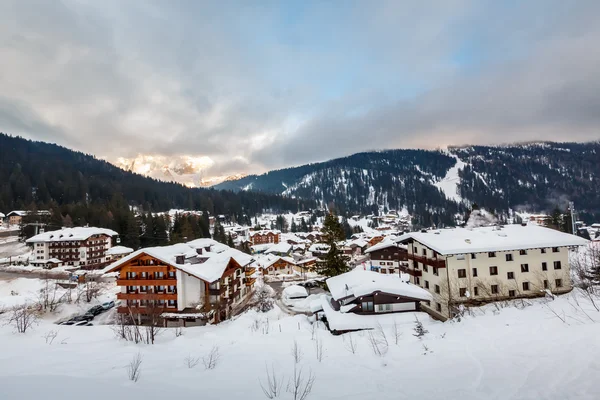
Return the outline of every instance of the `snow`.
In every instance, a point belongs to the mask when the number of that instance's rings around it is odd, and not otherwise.
[[[265,314],[250,311],[222,324],[184,329],[184,335],[176,338],[174,329],[163,330],[155,345],[138,345],[116,339],[111,327],[98,325],[88,327],[56,326],[50,315],[25,334],[16,334],[11,327],[0,323],[0,386],[3,400],[37,400],[49,397],[62,399],[115,400],[179,398],[233,399],[258,400],[265,399],[259,383],[266,380],[265,367],[274,369],[287,383],[295,366],[289,349],[296,342],[304,354],[299,364],[307,374],[310,369],[317,377],[311,395],[306,399],[333,399],[356,400],[372,397],[384,399],[437,399],[442,398],[468,400],[495,399],[569,399],[594,400],[600,398],[600,389],[597,384],[600,322],[600,314],[579,291],[553,299],[531,300],[532,306],[521,308],[517,302],[498,310],[492,305],[478,309],[458,322],[440,323],[421,313],[400,313],[375,316],[386,334],[389,344],[383,357],[374,355],[369,342],[369,332],[359,332],[336,336],[331,335],[321,323],[317,324],[313,338],[311,320],[304,315],[288,316],[277,308]],[[213,346],[218,346],[220,358],[215,369],[206,371],[201,363],[191,370],[184,362],[185,357],[202,357],[208,354]],[[142,357],[140,381],[134,383],[127,379],[127,368],[132,357],[139,353]],[[428,332],[421,340],[413,336],[415,316]],[[47,344],[43,336],[53,329],[59,334],[53,344]],[[316,338],[322,344],[324,356],[320,363],[316,358]],[[392,334],[395,321],[401,335],[397,345]],[[356,343],[356,355],[348,350],[349,339]],[[553,312],[566,317],[564,324]],[[280,398],[289,399],[291,394],[284,392]]]
[[[48,242],[83,240],[87,239],[93,235],[98,235],[117,236],[118,233],[110,229],[90,227],[77,227],[73,228],[67,228],[55,231],[45,232],[32,237],[26,241],[27,243]]]
[[[390,247],[398,247],[398,244],[394,242],[391,238],[385,238],[380,242],[368,248],[365,252],[367,254],[376,251],[384,249]]]
[[[327,285],[334,299],[339,300],[350,296],[357,297],[369,294],[378,291],[395,295],[400,296],[428,301],[432,299],[429,292],[419,287],[402,280],[399,276],[388,274],[381,274],[376,272],[363,270],[357,268],[349,272],[330,278],[326,280]]]
[[[435,183],[434,186],[441,190],[448,199],[457,202],[461,202],[462,200],[458,191],[458,187],[460,183],[459,171],[463,169],[467,165],[454,154],[448,154],[456,159],[455,165],[448,170],[444,178],[438,182]]]
[[[292,249],[292,245],[289,244],[285,242],[281,242],[277,244],[276,244],[269,248],[266,252],[266,254],[275,253],[289,253]]]
[[[131,248],[123,246],[114,246],[107,250],[106,254],[111,256],[114,255],[122,255],[132,253],[134,250]]]
[[[409,239],[413,239],[425,245],[443,255],[498,251],[506,251],[536,248],[544,248],[568,246],[579,246],[586,245],[588,241],[580,237],[537,225],[528,225],[524,226],[520,225],[504,225],[500,230],[496,227],[480,227],[471,229],[461,228],[444,229],[433,231],[408,233],[397,238],[398,243]]]
[[[283,290],[282,295],[285,298],[304,298],[308,297],[308,293],[306,289],[304,287],[297,285],[292,285],[287,287]]]

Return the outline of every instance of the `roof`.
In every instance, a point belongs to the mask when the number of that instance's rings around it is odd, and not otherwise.
[[[201,238],[197,239],[184,243],[187,245],[195,249],[201,249],[199,248],[205,249],[209,247],[211,252],[219,253],[226,250],[230,248],[230,247],[224,244],[209,238]]]
[[[398,247],[397,243],[390,239],[387,238],[382,241],[368,248],[365,252],[366,254],[380,250],[391,247]]]
[[[250,232],[250,237],[257,235],[265,235],[270,234],[277,235],[281,233],[279,230],[260,230],[258,231],[254,231]]]
[[[0,218],[4,218],[5,216],[6,215],[0,212]]]
[[[114,246],[110,248],[106,251],[107,256],[108,255],[122,255],[132,253],[134,250],[131,248],[123,246]]]
[[[266,254],[275,253],[289,253],[292,249],[292,245],[285,242],[281,242],[277,244],[270,247],[266,252]]]
[[[115,236],[119,233],[109,229],[92,227],[76,227],[74,228],[67,228],[55,231],[45,232],[32,237],[25,242],[29,243],[46,242],[72,241],[77,240],[85,240],[94,235],[102,235]]]
[[[356,269],[349,272],[327,279],[326,282],[333,298],[337,300],[352,296],[358,297],[370,294],[377,291],[414,299],[428,301],[432,300],[431,294],[427,291],[417,286],[403,280],[398,275],[382,274],[376,272]]]
[[[163,246],[144,248],[136,251],[112,264],[103,271],[106,273],[111,272],[132,259],[142,254],[146,254],[178,269],[209,283],[213,282],[221,278],[230,261],[233,260],[241,266],[246,266],[255,260],[251,256],[240,251],[229,247],[219,252],[206,251],[199,256],[194,248],[187,243],[181,243],[168,246]],[[176,256],[184,255],[185,260],[183,264],[176,263]]]
[[[578,246],[585,245],[588,241],[580,237],[537,225],[528,225],[524,226],[519,225],[506,225],[500,228],[493,226],[473,228],[456,228],[422,232],[413,232],[405,234],[397,238],[397,242],[404,242],[411,239],[415,240],[443,255],[498,251],[507,251],[525,249],[549,247]]]
[[[346,246],[350,246],[355,245],[362,248],[368,245],[368,243],[366,240],[358,238],[359,239],[356,239],[346,242]]]
[[[311,245],[309,249],[307,249],[311,252],[328,252],[330,248],[331,247],[327,244],[323,243],[318,243]]]

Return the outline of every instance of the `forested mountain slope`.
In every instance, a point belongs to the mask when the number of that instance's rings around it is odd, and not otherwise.
[[[568,201],[574,201],[582,219],[600,219],[600,192],[598,183],[600,178],[600,142],[578,143],[539,142],[501,146],[482,146],[452,147],[446,150],[395,150],[361,153],[325,162],[272,171],[262,175],[251,175],[239,180],[225,182],[214,187],[239,191],[257,191],[269,193],[279,193],[306,199],[315,199],[324,204],[335,203],[337,207],[353,212],[374,212],[379,206],[399,210],[404,208],[424,224],[434,223],[438,225],[452,223],[454,214],[463,212],[473,203],[502,214],[509,209],[523,208],[535,211],[553,210],[557,206],[564,209]]]

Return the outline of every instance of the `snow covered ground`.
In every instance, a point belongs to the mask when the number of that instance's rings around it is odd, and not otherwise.
[[[42,398],[103,400],[124,399],[200,398],[207,399],[265,399],[259,381],[266,382],[265,368],[272,369],[287,383],[295,365],[290,350],[295,340],[302,351],[300,363],[305,374],[311,371],[317,376],[309,399],[359,399],[370,398],[393,399],[599,399],[600,393],[597,378],[600,371],[600,314],[579,292],[575,291],[554,301],[542,299],[533,301],[531,306],[521,308],[521,303],[503,308],[489,305],[457,322],[440,323],[423,317],[422,322],[428,333],[421,339],[414,336],[414,325],[404,315],[398,315],[398,344],[392,331],[395,318],[385,317],[381,322],[387,346],[380,332],[372,331],[385,349],[383,356],[374,355],[367,331],[333,337],[320,322],[314,332],[309,318],[303,315],[289,316],[277,309],[265,314],[250,311],[233,320],[214,326],[188,328],[177,338],[173,329],[163,331],[155,345],[137,345],[117,339],[109,326],[55,326],[56,317],[48,315],[27,334],[16,334],[11,327],[0,323],[0,398],[25,400]],[[131,359],[138,353],[142,355],[141,376],[138,382],[128,381],[127,368]],[[215,369],[206,370],[201,360],[216,345],[220,356]],[[19,292],[35,291],[34,279],[10,281]],[[0,301],[10,297],[11,283],[0,286]],[[53,329],[59,333],[52,344],[47,344],[44,335]],[[189,357],[200,358],[198,365],[189,369],[184,360]],[[316,359],[319,346],[323,349],[322,361]],[[290,393],[283,393],[279,398],[290,399]]]

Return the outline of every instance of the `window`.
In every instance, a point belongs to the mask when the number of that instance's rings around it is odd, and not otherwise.
[[[438,276],[438,268],[434,267],[433,268],[433,275]]]
[[[547,264],[546,262],[542,262],[542,271],[547,271]]]
[[[505,255],[507,263],[509,261],[513,261],[513,257],[512,253],[508,253]]]
[[[170,271],[168,274],[169,278],[175,278],[175,273],[174,271]]]
[[[514,279],[514,272],[507,272],[507,279]]]
[[[415,269],[418,270],[419,268],[419,264],[420,263],[416,262],[415,262],[414,266],[415,264]]]
[[[561,269],[561,261],[554,261],[554,269],[557,270]]]
[[[544,280],[543,282],[544,286],[544,289],[548,289],[549,288],[549,284],[548,280]]]
[[[458,278],[466,278],[466,269],[458,269]]]
[[[522,249],[522,250],[519,251],[519,254],[522,255],[527,255],[527,251]]]
[[[392,309],[391,304],[385,304],[381,305],[378,305],[378,311],[383,312],[388,311],[392,311]]]
[[[460,297],[466,297],[466,293],[467,289],[465,288],[461,288],[460,287],[459,292]]]
[[[478,288],[477,286],[473,288],[473,292],[475,296],[478,296]]]
[[[555,286],[558,288],[562,287],[562,279],[556,279],[555,282]]]
[[[436,294],[440,294],[440,289],[439,285],[436,284],[435,287],[435,292]]]
[[[423,256],[427,256],[427,250],[426,249],[422,249],[422,254]]]
[[[475,253],[471,253],[471,259],[476,259],[476,254]]]
[[[491,293],[494,294],[498,294],[499,292],[499,290],[498,285],[491,285]]]
[[[428,272],[428,268],[427,265],[424,264],[423,266],[423,270],[424,272]]]
[[[473,277],[477,277],[478,276],[477,273],[477,268],[472,268],[472,275]]]
[[[515,290],[509,290],[509,297],[515,297]]]
[[[523,282],[522,286],[524,291],[526,291],[530,290],[530,286],[529,282]]]
[[[140,286],[140,292],[145,292],[143,293],[147,292],[147,286]]]
[[[420,285],[420,279],[419,277],[415,277],[415,283],[416,285]]]
[[[492,258],[496,257],[496,253],[494,252],[488,252],[488,257]]]
[[[493,266],[489,268],[490,270],[490,275],[498,275],[498,267],[494,266]]]
[[[529,272],[529,269],[528,264],[521,264],[521,272],[524,273]]]
[[[559,252],[559,248],[557,247],[553,247],[552,250],[553,253],[555,253]]]
[[[439,312],[443,311],[442,310],[441,304],[440,303],[436,303],[436,310]]]
[[[429,289],[429,282],[426,280],[425,279],[424,284],[425,288],[428,289]]]
[[[168,300],[168,305],[169,307],[173,307],[176,306],[176,300]]]
[[[371,301],[366,301],[361,303],[361,307],[363,312],[375,311],[374,310],[374,303]]]

